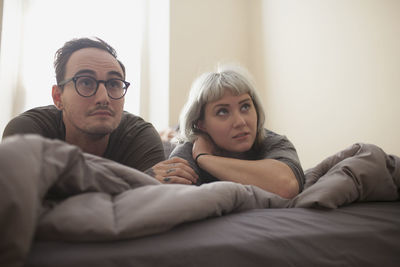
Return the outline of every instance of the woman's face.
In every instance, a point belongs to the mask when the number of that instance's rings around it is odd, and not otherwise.
[[[235,96],[228,90],[225,90],[225,92],[221,99],[206,104],[205,109],[204,120],[199,121],[198,126],[202,131],[208,133],[217,146],[227,151],[234,152],[246,152],[251,148],[255,140],[257,132],[257,113],[252,99],[248,93]]]

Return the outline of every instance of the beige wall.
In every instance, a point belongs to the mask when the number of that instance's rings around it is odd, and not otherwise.
[[[255,70],[252,65],[253,61],[253,50],[258,44],[252,42],[257,35],[252,34],[256,31],[253,27],[252,15],[254,7],[258,5],[260,7],[260,1],[237,0],[171,0],[170,15],[170,118],[169,125],[177,124],[180,111],[187,97],[192,81],[200,74],[206,71],[212,70],[217,63],[239,63],[246,67],[251,71]],[[257,51],[263,51],[259,46]]]
[[[209,69],[220,61],[232,61],[241,63],[254,74],[267,111],[267,127],[279,133],[287,135],[297,148],[304,168],[312,167],[324,158],[356,142],[376,143],[390,153],[400,155],[400,128],[397,117],[400,113],[400,15],[400,1],[394,0],[304,0],[300,1],[276,0],[171,0],[170,55],[170,124],[175,124],[182,105],[186,99],[191,82],[199,73]]]
[[[265,40],[266,67],[265,72],[266,94],[265,103],[267,107],[269,126],[279,132],[287,134],[296,145],[304,167],[311,167],[327,156],[355,142],[365,142],[379,145],[388,152],[400,155],[400,127],[398,120],[400,109],[400,0],[350,0],[346,1],[328,0],[322,1],[304,0],[302,1],[263,1],[263,25]]]

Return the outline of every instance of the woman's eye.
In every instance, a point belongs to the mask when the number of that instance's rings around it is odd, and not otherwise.
[[[251,107],[251,105],[246,103],[247,104],[243,104],[241,108],[242,111],[246,111],[250,109]]]
[[[228,114],[228,110],[223,108],[218,110],[217,109],[216,115],[218,116],[222,116]]]

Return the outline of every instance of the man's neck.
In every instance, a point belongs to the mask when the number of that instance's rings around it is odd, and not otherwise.
[[[68,134],[66,134],[65,140],[69,143],[77,146],[81,148],[84,152],[92,154],[98,156],[103,156],[107,148],[109,139],[109,134],[107,135],[102,136],[90,135],[72,136],[68,136]]]

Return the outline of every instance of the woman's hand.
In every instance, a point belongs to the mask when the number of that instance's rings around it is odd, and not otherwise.
[[[145,173],[155,178],[162,183],[166,183],[189,184],[196,184],[198,176],[186,160],[178,157],[175,157],[158,163],[151,168],[145,171]]]
[[[216,147],[214,144],[214,143],[208,135],[204,134],[200,134],[194,142],[193,144],[192,153],[193,159],[196,159],[197,156],[202,153],[206,153],[212,155],[214,155],[216,151]]]

